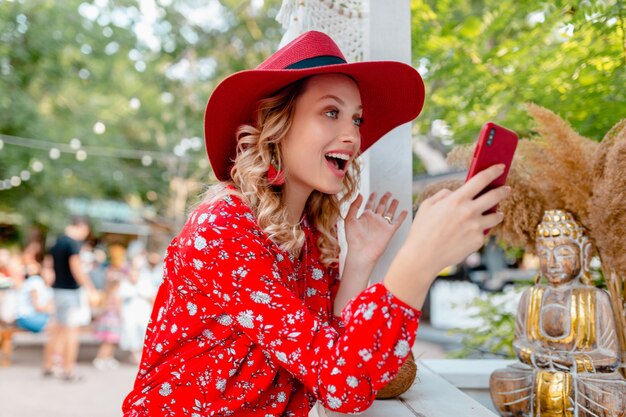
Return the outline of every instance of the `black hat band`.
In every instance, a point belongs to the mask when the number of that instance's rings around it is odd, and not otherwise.
[[[286,67],[285,69],[302,69],[340,64],[344,64],[348,63],[343,59],[335,56],[318,56],[316,57],[308,58],[297,62]]]

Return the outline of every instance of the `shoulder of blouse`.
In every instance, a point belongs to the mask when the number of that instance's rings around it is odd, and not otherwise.
[[[227,195],[217,200],[202,203],[192,212],[178,237],[178,244],[184,246],[188,239],[194,240],[198,238],[202,241],[216,240],[225,238],[234,241],[246,241],[248,245],[252,244],[262,253],[270,254],[271,243],[267,242],[268,238],[258,225],[257,220],[249,206],[238,197],[234,195]]]
[[[238,223],[242,221],[257,224],[256,219],[250,207],[236,195],[227,195],[217,200],[201,203],[192,213],[189,218],[187,223],[194,223],[199,225],[225,227],[232,226],[234,221]]]

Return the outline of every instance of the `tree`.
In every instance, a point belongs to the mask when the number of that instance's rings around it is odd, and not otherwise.
[[[69,197],[102,198],[123,200],[137,206],[151,205],[157,212],[173,222],[180,222],[190,201],[212,177],[203,146],[203,110],[212,90],[223,77],[235,71],[255,66],[277,46],[281,33],[274,19],[280,1],[219,1],[200,2],[189,0],[143,2],[125,1],[78,1],[23,0],[0,2],[0,91],[0,133],[5,135],[0,154],[0,211],[20,213],[26,222],[60,227],[67,212],[62,202]],[[11,185],[9,180],[27,170],[31,175],[18,186]],[[43,149],[23,147],[25,141],[18,138],[35,138]],[[63,152],[55,159],[50,157],[50,142]]]
[[[420,134],[428,133],[435,120],[442,121],[451,129],[455,144],[474,141],[481,126],[487,119],[499,122],[527,137],[531,132],[531,122],[525,111],[525,102],[533,102],[552,110],[571,123],[575,130],[588,137],[598,140],[618,121],[626,116],[626,35],[625,31],[626,7],[622,1],[585,0],[580,2],[531,0],[522,2],[511,0],[476,0],[460,2],[450,1],[412,0],[413,61],[425,78],[427,95],[423,114],[419,117],[415,127]]]

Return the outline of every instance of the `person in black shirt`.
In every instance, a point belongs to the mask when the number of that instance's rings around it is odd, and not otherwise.
[[[80,326],[88,324],[90,320],[90,314],[85,314],[88,310],[87,301],[79,289],[83,288],[91,295],[97,293],[88,275],[84,272],[79,255],[82,242],[89,234],[90,230],[88,222],[85,218],[75,217],[65,229],[64,234],[58,237],[47,258],[47,264],[53,268],[55,277],[52,287],[54,294],[54,302],[55,308],[53,325],[51,326],[49,338],[46,344],[44,355],[44,376],[53,376],[54,352],[61,352],[63,361],[63,379],[69,381],[75,381],[79,379],[74,370],[79,348],[78,331]]]

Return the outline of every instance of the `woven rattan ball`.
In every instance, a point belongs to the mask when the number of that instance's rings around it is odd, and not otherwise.
[[[411,352],[399,371],[395,378],[382,388],[377,394],[376,399],[385,399],[394,398],[402,394],[408,390],[414,382],[416,376],[417,368],[414,358],[413,353]]]

